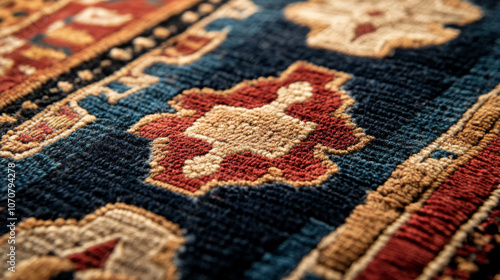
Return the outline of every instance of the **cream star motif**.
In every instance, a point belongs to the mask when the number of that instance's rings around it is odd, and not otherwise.
[[[390,55],[395,48],[414,48],[445,43],[459,36],[460,30],[444,27],[449,24],[465,25],[481,18],[482,12],[480,8],[461,0],[308,0],[310,1],[291,4],[285,10],[285,16],[292,21],[310,27],[311,31],[307,37],[307,44],[313,47],[332,50],[352,55],[370,57],[382,57]]]
[[[153,160],[150,164],[152,172],[145,182],[187,195],[202,195],[214,188],[230,184],[257,186],[267,182],[282,182],[297,187],[318,185],[340,170],[328,155],[332,154],[343,155],[362,149],[373,137],[366,134],[352,122],[345,110],[355,102],[347,93],[338,88],[351,77],[347,74],[301,61],[293,64],[278,77],[261,77],[255,80],[244,81],[226,90],[203,89],[195,88],[183,92],[168,103],[178,112],[147,115],[128,131],[152,140]]]
[[[122,24],[132,19],[132,14],[120,14],[116,11],[98,7],[89,7],[84,10],[78,14],[74,17],[74,21],[78,23],[86,24],[90,25],[111,26],[117,26]]]

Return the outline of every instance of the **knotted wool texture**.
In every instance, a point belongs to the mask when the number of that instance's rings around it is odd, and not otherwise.
[[[0,0],[0,220],[0,280],[32,280],[236,280],[403,280],[500,279],[500,3],[496,0],[48,0]]]

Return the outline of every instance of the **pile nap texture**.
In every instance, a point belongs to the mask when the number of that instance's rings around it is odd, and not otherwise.
[[[494,0],[65,0],[0,0],[0,220],[0,279],[92,280],[227,279],[270,280],[405,279],[500,279],[500,2]]]

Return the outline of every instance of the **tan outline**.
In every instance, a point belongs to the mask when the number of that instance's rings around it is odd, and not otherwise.
[[[37,115],[31,120],[24,123],[16,128],[16,132],[9,130],[2,138],[0,152],[0,157],[8,157],[17,160],[34,154],[42,150],[46,146],[56,142],[60,139],[68,136],[73,132],[82,127],[96,120],[95,116],[91,115],[84,109],[78,106],[76,101],[71,101],[68,103],[60,103],[45,110],[41,113]],[[41,142],[33,142],[23,143],[17,140],[19,135],[29,131],[38,124],[49,118],[54,117],[56,113],[65,105],[68,105],[70,109],[80,117],[76,122],[65,128],[58,128],[56,132],[49,134],[45,140]]]
[[[44,229],[59,230],[63,230],[66,235],[70,235],[74,233],[63,229],[67,226],[72,226],[82,229],[88,224],[98,219],[105,217],[121,222],[122,220],[125,224],[131,222],[126,218],[135,218],[127,213],[135,214],[151,223],[156,224],[152,228],[159,227],[170,235],[163,237],[167,242],[163,246],[156,254],[145,256],[150,258],[152,262],[162,266],[165,270],[164,280],[178,279],[179,273],[173,262],[173,259],[179,248],[185,241],[182,231],[178,225],[167,220],[163,217],[141,208],[123,203],[109,203],[78,221],[75,219],[66,219],[59,218],[54,221],[50,220],[39,220],[35,218],[29,218],[21,222],[15,228],[16,236],[25,231],[29,231],[37,232]],[[19,267],[27,268],[32,265],[43,268],[46,273],[70,270],[72,269],[72,263],[65,262],[61,256],[38,256],[29,256],[25,260],[27,262],[19,262]],[[137,279],[109,271],[101,271],[92,269],[87,271],[79,271],[77,278],[86,279]],[[104,239],[100,238],[90,242],[85,242],[85,246],[89,247],[101,243],[102,241],[111,240],[120,236],[114,233],[110,236],[106,236]],[[0,237],[0,245],[6,245],[10,234],[8,233]],[[70,249],[65,248],[63,256],[79,252],[79,248]],[[114,250],[121,251],[121,245],[118,245]],[[126,235],[125,231],[120,233]],[[17,276],[26,276],[20,274]]]
[[[103,216],[107,213],[114,210],[120,210],[129,211],[145,217],[166,228],[173,233],[179,235],[183,232],[178,225],[167,220],[163,217],[153,213],[147,210],[133,205],[129,205],[125,203],[118,202],[116,203],[109,203],[104,206],[97,209],[92,213],[85,215],[85,217],[79,220],[73,219],[67,219],[59,218],[55,220],[44,220],[33,218],[35,217],[28,218],[20,222],[16,227],[16,233],[25,230],[33,229],[39,227],[47,227],[51,226],[60,227],[67,225],[72,225],[82,227],[97,218]],[[7,242],[9,236],[6,234],[0,237],[0,244]]]
[[[158,114],[146,116],[128,130],[136,135],[140,127],[160,118],[167,117],[189,117],[196,113],[194,110],[185,110],[180,103],[183,95],[193,93],[221,95],[222,96],[229,95],[245,87],[251,87],[262,82],[282,81],[287,79],[299,66],[304,66],[319,71],[328,73],[336,78],[333,81],[328,83],[325,87],[338,93],[343,103],[338,109],[330,114],[329,116],[344,120],[347,126],[352,129],[355,137],[359,139],[358,143],[349,147],[344,150],[339,150],[331,148],[318,144],[315,146],[314,157],[322,162],[323,165],[329,167],[329,171],[314,180],[305,182],[288,180],[280,174],[272,175],[268,173],[255,181],[237,180],[219,181],[215,179],[204,184],[201,188],[194,192],[189,191],[170,184],[152,179],[165,169],[157,164],[167,155],[161,148],[168,143],[168,138],[160,138],[153,143],[153,160],[150,164],[151,168],[151,172],[145,182],[173,191],[183,194],[193,196],[198,196],[203,194],[218,186],[229,185],[238,185],[255,186],[260,185],[266,182],[275,181],[289,184],[295,187],[316,185],[327,179],[329,175],[338,172],[338,167],[328,157],[325,153],[340,154],[348,154],[365,146],[373,137],[365,135],[362,128],[358,128],[351,120],[349,115],[345,113],[346,109],[354,104],[354,100],[344,91],[340,90],[340,86],[350,79],[350,75],[339,71],[332,70],[302,61],[298,61],[288,67],[279,77],[263,77],[253,80],[246,80],[227,90],[215,90],[208,88],[199,89],[195,88],[183,91],[183,93],[178,95],[168,102],[177,112],[176,114]],[[161,143],[160,147],[154,147],[157,143]]]
[[[17,119],[5,113],[2,113],[1,117],[0,115],[0,124],[9,123],[13,123],[17,122]]]
[[[482,151],[500,132],[500,84],[490,92],[478,98],[478,102],[469,109],[455,125],[451,126],[449,130],[417,154],[413,155],[395,169],[388,180],[375,191],[369,194],[365,203],[357,206],[342,226],[342,232],[336,235],[336,239],[330,239],[327,245],[323,244],[319,250],[315,262],[305,259],[301,260],[310,264],[307,268],[298,264],[303,270],[293,272],[294,275],[303,275],[307,272],[311,272],[328,279],[338,279],[329,277],[333,274],[338,275],[344,279],[354,279],[366,266],[399,228],[410,219],[411,215],[420,209],[424,203],[439,186],[457,169]],[[438,148],[455,153],[458,159],[443,158],[438,160],[429,156]]]

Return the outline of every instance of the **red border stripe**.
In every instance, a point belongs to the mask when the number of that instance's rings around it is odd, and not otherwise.
[[[461,225],[465,223],[484,202],[500,183],[500,137],[496,137],[479,155],[472,159],[450,176],[431,196],[420,210],[416,212],[406,224],[394,235],[356,279],[414,279],[419,276],[427,264],[432,261],[449,241]]]

